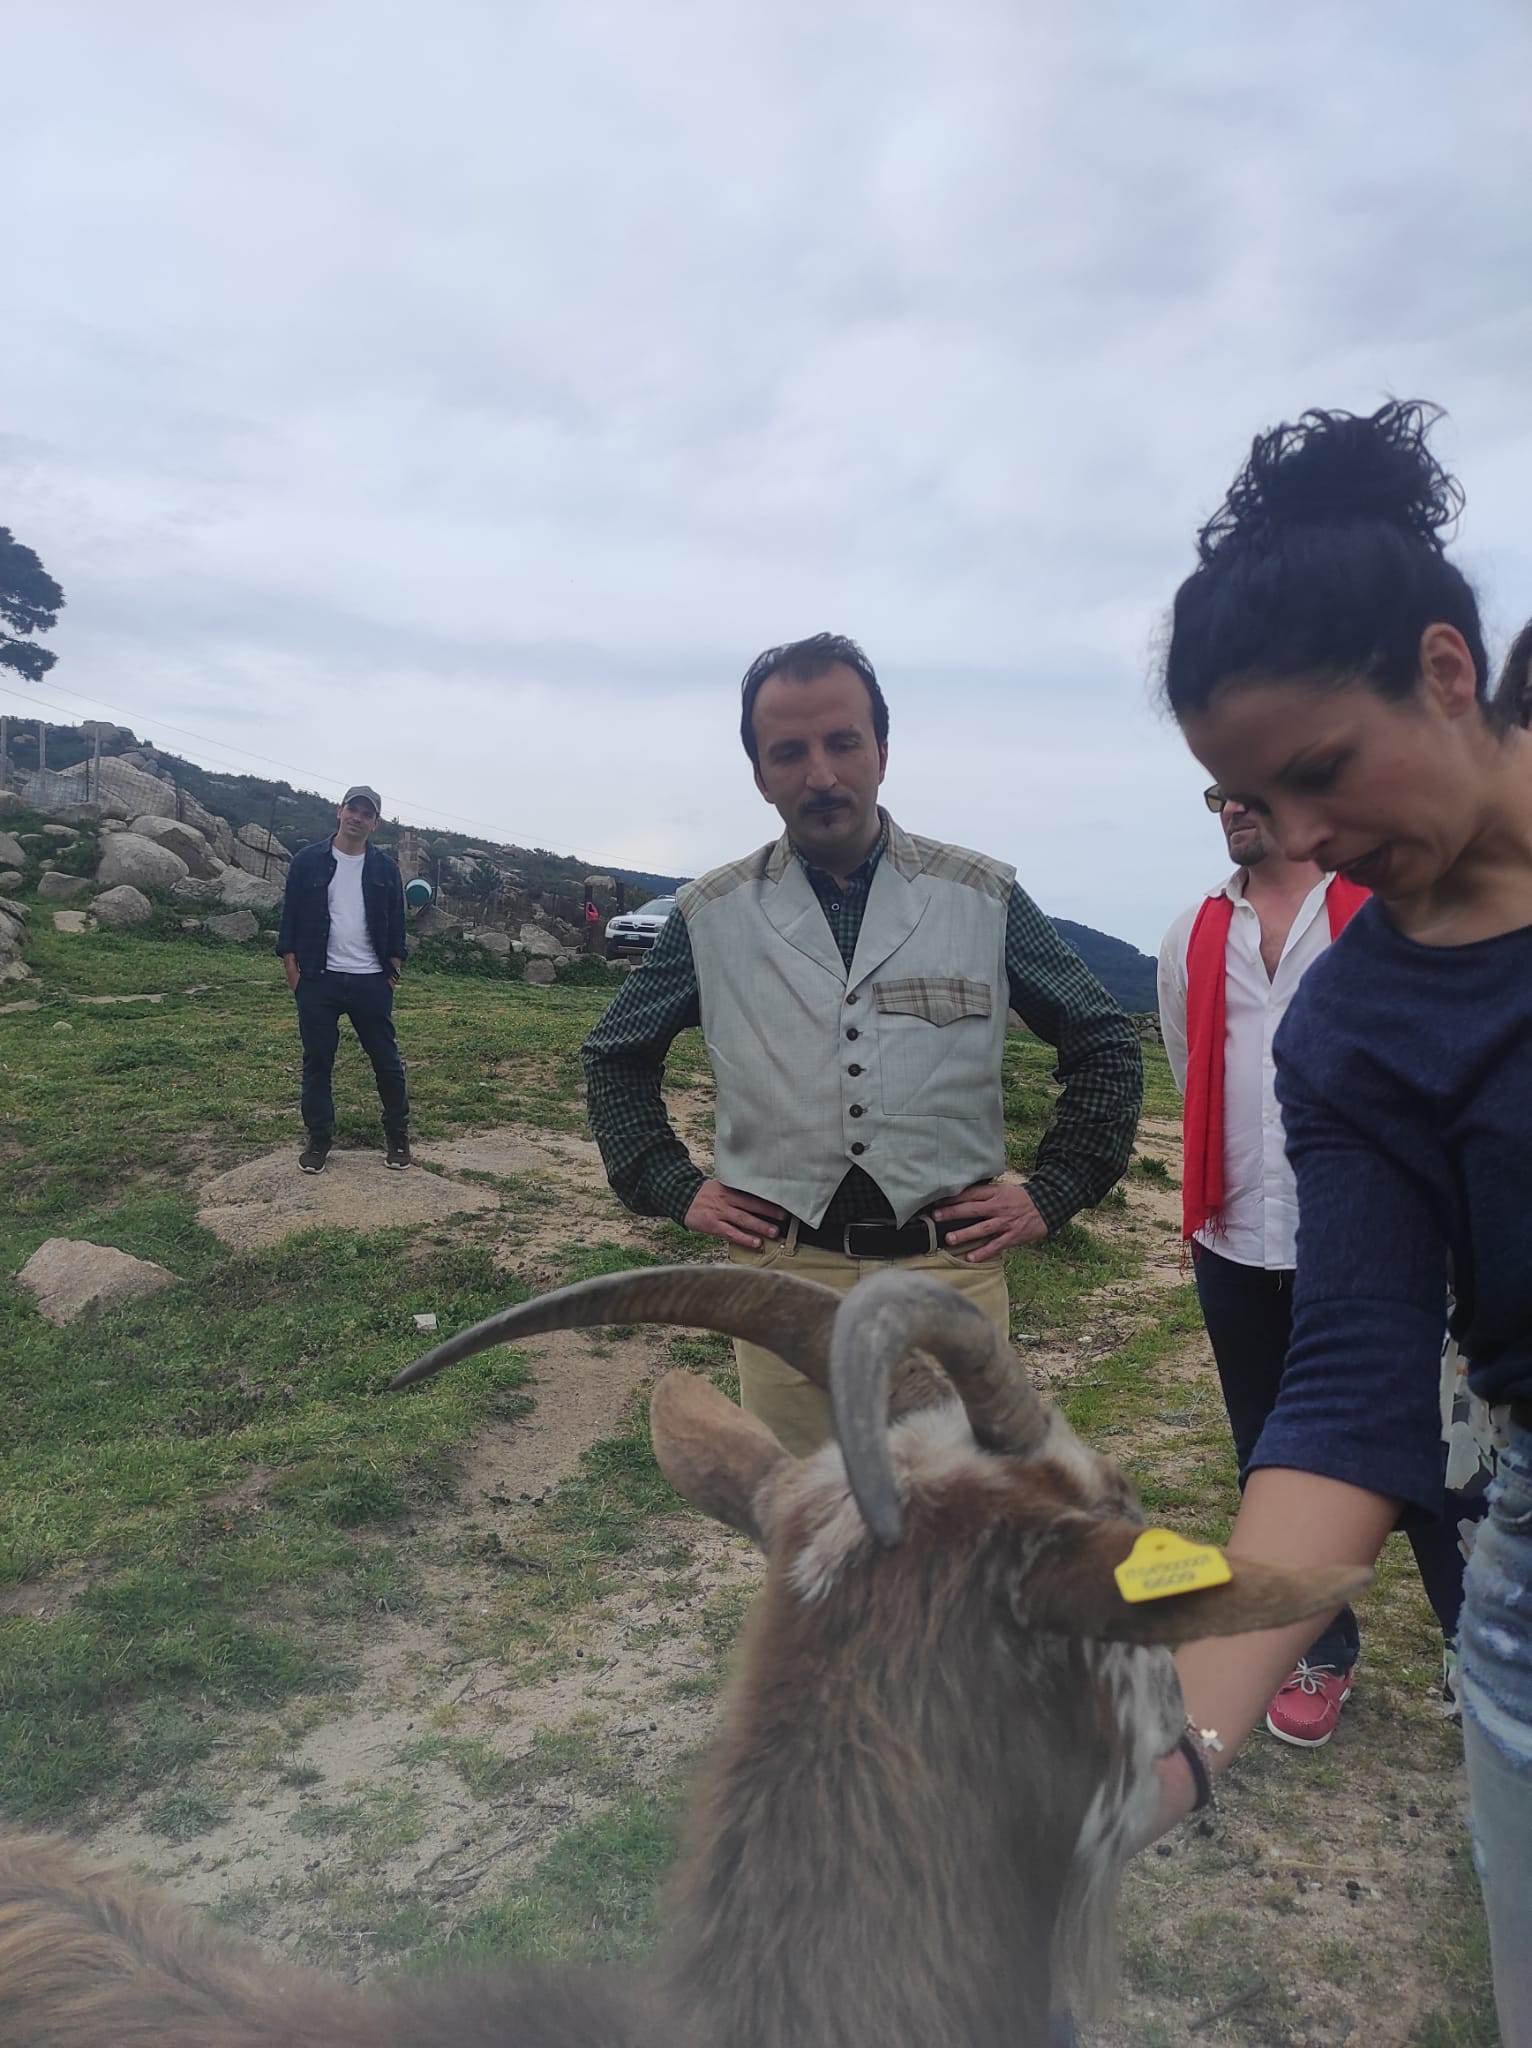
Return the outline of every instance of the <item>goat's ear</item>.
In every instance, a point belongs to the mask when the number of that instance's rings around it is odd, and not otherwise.
[[[1371,1583],[1372,1571],[1362,1566],[1283,1567],[1229,1555],[1230,1580],[1214,1587],[1141,1602],[1125,1601],[1113,1575],[1143,1530],[1124,1520],[1081,1519],[1055,1531],[1052,1541],[1040,1547],[1036,1563],[1013,1584],[1012,1603],[1018,1620],[1027,1628],[1115,1641],[1168,1645],[1277,1627],[1306,1618],[1328,1618]]]
[[[686,1372],[673,1372],[660,1379],[650,1400],[651,1433],[657,1460],[673,1487],[696,1507],[765,1546],[762,1512],[758,1504],[762,1488],[791,1459],[766,1425],[737,1407],[708,1382]]]

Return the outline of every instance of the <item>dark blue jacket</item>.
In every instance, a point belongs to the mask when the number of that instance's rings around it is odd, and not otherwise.
[[[325,972],[329,932],[328,889],[336,868],[329,839],[304,847],[291,861],[286,884],[281,922],[275,949],[279,957],[293,952],[301,975],[316,976]],[[386,973],[392,960],[404,961],[406,950],[404,892],[399,868],[392,858],[369,843],[365,846],[362,879],[364,912],[369,938]]]

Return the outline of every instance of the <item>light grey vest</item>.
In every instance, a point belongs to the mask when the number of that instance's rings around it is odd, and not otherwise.
[[[786,837],[679,890],[697,972],[703,1033],[716,1084],[715,1172],[721,1181],[779,1203],[799,1219],[816,1226],[847,1170],[860,1165],[879,1183],[902,1224],[926,1204],[1002,1172],[1005,1162],[1001,1074],[1009,1001],[1005,954],[1007,911],[1015,871],[978,853],[905,834],[888,818],[887,845],[875,873],[849,976],[819,900]]]

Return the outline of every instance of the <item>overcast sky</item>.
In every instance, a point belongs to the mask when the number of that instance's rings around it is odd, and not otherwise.
[[[830,627],[863,640],[892,705],[888,806],[905,825],[1010,858],[1043,906],[1153,948],[1170,917],[1222,869],[1198,769],[1151,702],[1155,640],[1193,541],[1257,429],[1314,403],[1369,408],[1390,392],[1448,406],[1438,441],[1469,493],[1459,556],[1481,590],[1495,655],[1532,605],[1532,14],[1518,1],[1259,5],[1181,0],[1074,8],[981,0],[553,0],[263,0],[253,6],[26,0],[6,11],[0,520],[39,552],[69,598],[45,697],[61,719],[110,715],[198,761],[260,772],[252,752],[327,793],[365,777],[399,816],[663,871],[694,872],[773,836],[736,735],[738,675],[762,644]]]

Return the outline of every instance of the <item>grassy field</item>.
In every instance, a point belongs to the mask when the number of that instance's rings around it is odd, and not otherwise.
[[[606,992],[436,977],[405,982],[397,1007],[420,1139],[517,1132],[549,1149],[546,1169],[463,1173],[495,1190],[501,1206],[420,1229],[310,1230],[258,1251],[235,1252],[198,1218],[209,1177],[299,1142],[292,1005],[271,958],[172,936],[59,935],[37,907],[35,1011],[0,1016],[0,1127],[9,1200],[0,1216],[0,1810],[129,1853],[258,1938],[353,1969],[429,1966],[446,1954],[631,1955],[647,1943],[689,1762],[703,1741],[757,1568],[745,1546],[681,1510],[649,1455],[643,1388],[655,1369],[681,1363],[730,1383],[728,1347],[712,1339],[610,1331],[570,1356],[580,1385],[610,1390],[582,1433],[559,1435],[568,1390],[542,1352],[492,1354],[403,1399],[381,1390],[423,1343],[412,1318],[428,1307],[446,1332],[555,1281],[650,1260],[711,1255],[679,1229],[624,1218],[584,1159],[577,1049]],[[1253,1744],[1213,1831],[1185,1830],[1133,1872],[1126,1903],[1125,2005],[1101,2042],[1392,2042],[1459,2048],[1491,2043],[1481,1925],[1457,1813],[1456,1747],[1428,1700],[1435,1651],[1423,1599],[1393,1547],[1368,1607],[1365,1680],[1333,1749],[1313,1758]],[[1035,1371],[1085,1434],[1124,1462],[1157,1518],[1218,1535],[1233,1503],[1232,1460],[1193,1298],[1174,1262],[1174,1098],[1162,1058],[1151,1055],[1145,1143],[1130,1177],[1088,1221],[1010,1262],[1016,1336]],[[164,1263],[178,1279],[160,1294],[58,1330],[9,1279],[48,1236],[86,1238]],[[1012,1161],[1025,1165],[1052,1102],[1048,1050],[1018,1038],[1006,1054]],[[339,1146],[376,1146],[376,1109],[366,1065],[349,1045],[338,1062]],[[672,1098],[688,1129],[708,1128],[707,1073],[695,1040],[676,1048]]]

